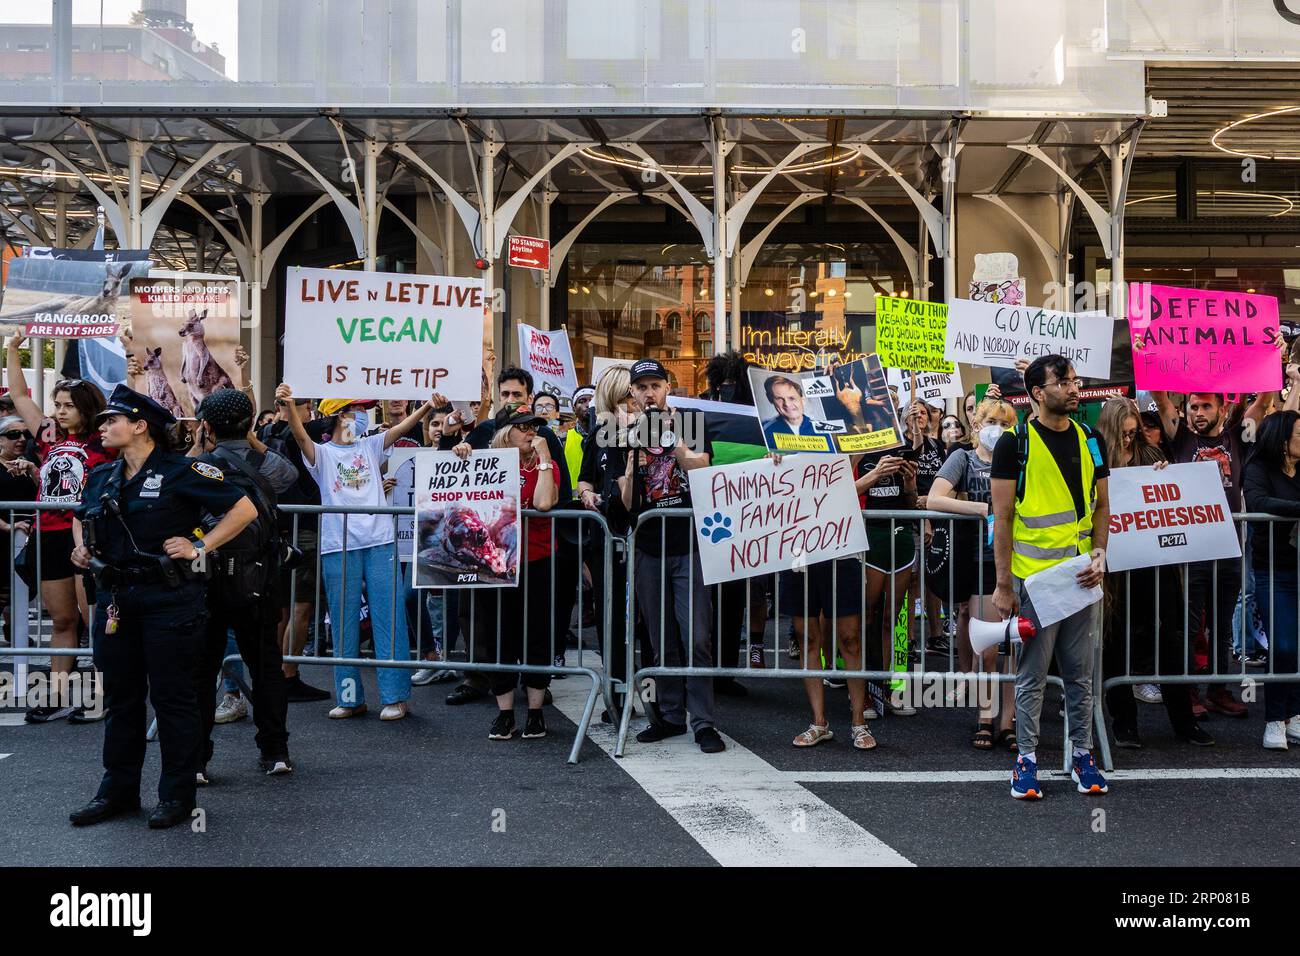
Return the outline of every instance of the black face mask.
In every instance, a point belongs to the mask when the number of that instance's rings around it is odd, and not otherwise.
[[[714,391],[713,400],[730,403],[735,401],[736,386],[734,382],[724,382],[719,388]]]

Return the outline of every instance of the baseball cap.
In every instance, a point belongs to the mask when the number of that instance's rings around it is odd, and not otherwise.
[[[658,361],[651,358],[645,358],[637,361],[632,365],[629,375],[629,381],[634,383],[642,378],[656,377],[668,382],[669,378],[666,368]]]

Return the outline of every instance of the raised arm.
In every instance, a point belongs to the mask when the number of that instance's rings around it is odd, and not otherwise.
[[[287,419],[294,438],[306,463],[310,466],[315,466],[316,448],[315,444],[307,433],[293,398],[291,388],[287,384],[281,383],[276,390],[276,401],[283,401]]]
[[[19,352],[24,336],[16,334],[9,340],[7,350],[7,370],[9,386],[9,394],[14,403],[16,413],[22,418],[29,431],[33,434],[38,433],[45,416],[40,406],[30,395],[23,372]]]
[[[1168,439],[1172,440],[1177,432],[1179,418],[1177,407],[1170,398],[1168,392],[1162,391],[1151,391],[1152,398],[1156,405],[1158,414],[1164,427],[1165,434]]]
[[[434,393],[429,400],[412,412],[400,422],[391,426],[384,431],[383,447],[386,449],[390,447],[400,438],[415,428],[420,423],[436,408],[441,407],[447,403],[446,398],[438,393]]]

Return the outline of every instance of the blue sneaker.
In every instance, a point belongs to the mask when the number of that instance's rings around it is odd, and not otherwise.
[[[1013,768],[1011,794],[1015,799],[1041,799],[1043,794],[1037,778],[1036,761],[1020,756]]]
[[[1088,753],[1081,756],[1074,756],[1071,777],[1077,784],[1077,788],[1080,793],[1101,795],[1108,793],[1108,784],[1098,769],[1092,755]]]

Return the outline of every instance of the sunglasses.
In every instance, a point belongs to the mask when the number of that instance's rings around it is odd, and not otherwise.
[[[53,390],[55,391],[73,388],[85,384],[83,380],[77,379],[62,379],[55,383]]]
[[[22,431],[8,431],[0,433],[0,437],[10,440],[18,440],[26,437],[26,433]]]

